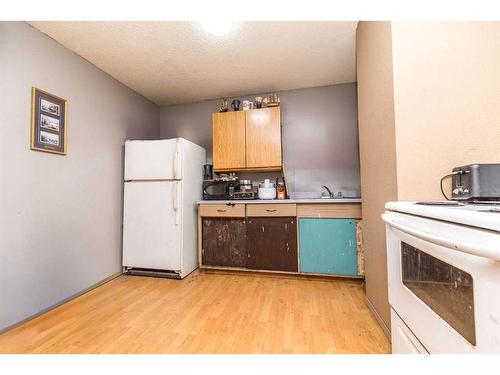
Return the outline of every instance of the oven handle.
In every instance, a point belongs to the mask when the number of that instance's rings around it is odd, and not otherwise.
[[[478,256],[496,260],[500,260],[500,252],[497,246],[487,246],[475,244],[461,242],[454,240],[450,240],[427,233],[410,228],[400,224],[391,219],[390,214],[385,213],[381,215],[384,222],[389,225],[403,232],[423,240],[458,251],[459,251]]]

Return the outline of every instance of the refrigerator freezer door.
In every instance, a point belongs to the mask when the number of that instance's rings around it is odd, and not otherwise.
[[[182,224],[180,218],[180,200],[181,182],[175,181],[133,181],[125,183],[124,192],[123,262],[123,266],[130,267],[174,271],[181,271],[181,242]]]
[[[136,180],[180,180],[182,172],[182,152],[181,148],[182,144],[180,139],[169,139],[167,140],[134,140],[125,142],[125,166],[124,177],[125,181]]]

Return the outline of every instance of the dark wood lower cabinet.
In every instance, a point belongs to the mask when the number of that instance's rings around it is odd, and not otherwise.
[[[295,217],[253,217],[249,218],[202,218],[202,264],[206,266],[232,267],[260,270],[298,272],[297,226]]]
[[[246,226],[245,219],[229,218],[202,218],[202,265],[226,267],[246,267],[247,254],[246,249]]]
[[[295,217],[253,217],[247,219],[246,227],[247,233],[246,249],[247,253],[247,257],[246,268],[260,270],[298,272],[297,235],[297,226]]]

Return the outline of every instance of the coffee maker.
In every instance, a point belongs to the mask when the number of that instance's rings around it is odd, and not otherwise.
[[[213,180],[213,168],[212,164],[205,164],[203,167],[203,179],[206,181]]]

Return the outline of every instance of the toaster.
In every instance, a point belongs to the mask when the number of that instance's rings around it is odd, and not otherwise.
[[[453,168],[452,183],[452,200],[475,201],[496,201],[500,200],[500,164],[471,164],[469,165]]]

